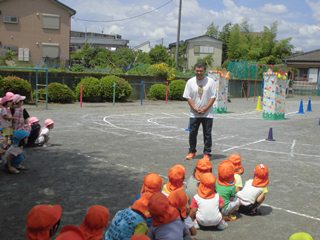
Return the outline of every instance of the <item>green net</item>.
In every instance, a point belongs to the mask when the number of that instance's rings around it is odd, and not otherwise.
[[[232,79],[247,80],[262,80],[262,75],[265,70],[266,72],[269,67],[266,65],[261,65],[254,62],[242,61],[239,61],[235,62],[229,62],[227,66],[227,71],[231,72]]]

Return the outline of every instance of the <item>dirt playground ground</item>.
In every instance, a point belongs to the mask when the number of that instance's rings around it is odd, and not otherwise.
[[[131,205],[141,186],[144,175],[149,172],[157,172],[165,178],[170,167],[178,162],[187,168],[187,179],[191,174],[197,160],[202,157],[203,143],[201,129],[198,138],[198,158],[190,162],[183,159],[188,151],[188,134],[185,130],[188,126],[188,107],[186,102],[170,102],[166,105],[163,101],[145,101],[142,106],[139,101],[126,103],[98,103],[85,103],[81,109],[79,103],[66,105],[50,104],[47,111],[43,104],[38,107],[25,105],[31,116],[38,116],[42,123],[45,118],[52,118],[56,122],[50,140],[52,145],[46,148],[38,148],[26,149],[26,158],[25,165],[30,169],[17,175],[10,175],[2,169],[0,173],[0,240],[16,240],[25,239],[25,221],[27,213],[34,205],[42,203],[61,204],[63,208],[62,225],[71,224],[80,224],[88,207],[93,204],[102,204],[110,209],[112,216],[119,210]],[[304,114],[296,114],[299,108],[300,98],[289,98],[286,103],[286,120],[278,121],[263,120],[260,112],[255,111],[256,103],[253,99],[232,99],[228,106],[228,113],[215,115],[213,131],[213,162],[215,176],[217,164],[229,154],[236,152],[241,153],[244,169],[243,181],[252,177],[254,166],[260,163],[268,164],[270,171],[270,180],[269,191],[265,203],[261,208],[262,216],[243,216],[236,221],[229,224],[229,228],[223,231],[205,230],[198,230],[197,239],[221,240],[226,239],[253,240],[287,240],[289,235],[298,231],[306,231],[313,235],[314,239],[320,239],[320,184],[319,180],[320,160],[320,97],[312,97],[312,112],[307,112],[307,98],[304,97]],[[270,127],[275,141],[266,141]]]

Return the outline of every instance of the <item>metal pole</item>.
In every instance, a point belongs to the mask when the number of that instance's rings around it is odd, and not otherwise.
[[[115,105],[115,101],[116,89],[116,82],[114,82],[113,85],[113,107]]]
[[[182,0],[180,0],[179,5],[179,9],[178,24],[177,35],[176,48],[176,52],[175,57],[176,69],[178,66],[178,61],[179,49],[180,35],[181,19],[181,14],[182,4]]]
[[[36,65],[36,70],[35,68],[36,72],[36,107],[38,107],[38,102],[39,98],[38,93],[38,65]]]
[[[141,105],[143,105],[144,91],[144,82],[142,79],[140,87],[140,97]]]
[[[48,110],[48,68],[46,68],[46,110]]]

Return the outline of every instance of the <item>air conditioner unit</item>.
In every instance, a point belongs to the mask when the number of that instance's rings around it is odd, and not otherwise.
[[[19,21],[18,17],[10,16],[4,16],[3,18],[3,22],[6,23],[14,23],[15,24],[19,22]]]

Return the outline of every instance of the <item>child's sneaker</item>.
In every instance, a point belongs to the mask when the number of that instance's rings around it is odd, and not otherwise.
[[[237,216],[233,214],[228,214],[230,215],[226,216],[223,217],[225,221],[236,221],[237,220]]]
[[[217,226],[218,231],[219,230],[223,230],[227,228],[228,226],[228,224],[223,218]]]
[[[200,229],[200,227],[196,219],[193,221],[193,224],[196,229]]]
[[[16,169],[21,170],[28,170],[27,167],[24,166],[20,164],[20,165],[16,167]]]

